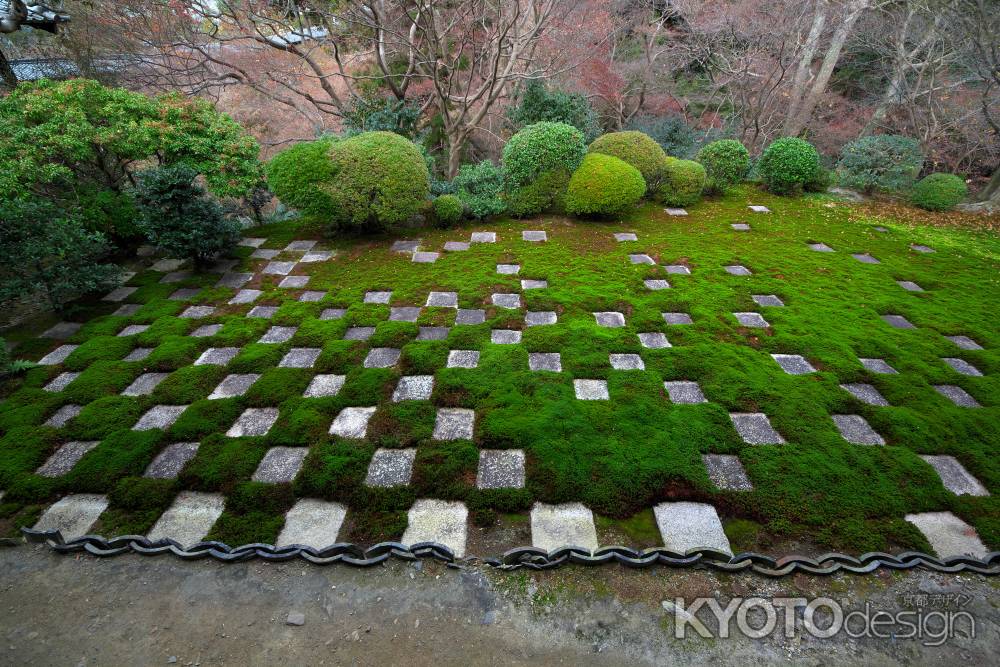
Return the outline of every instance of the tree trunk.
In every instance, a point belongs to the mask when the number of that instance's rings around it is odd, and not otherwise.
[[[2,78],[5,85],[12,90],[17,87],[19,82],[13,69],[2,50],[0,50],[0,76]]]
[[[786,117],[786,126],[796,116],[802,103],[806,87],[811,71],[812,62],[825,26],[826,16],[826,7],[825,0],[819,0],[813,18],[812,25],[804,46],[803,52],[799,61],[793,81],[792,90],[790,94],[790,102]]]
[[[449,180],[454,179],[458,172],[461,165],[461,159],[466,139],[464,133],[457,131],[446,132],[448,140],[448,176]]]
[[[978,194],[977,199],[981,202],[992,201],[1000,205],[1000,164],[994,170],[990,180],[985,188]]]

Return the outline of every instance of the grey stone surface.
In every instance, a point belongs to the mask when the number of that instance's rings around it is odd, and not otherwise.
[[[722,524],[714,507],[708,504],[692,502],[667,502],[654,506],[654,515],[664,545],[668,550],[682,554],[697,548],[711,548],[732,555],[731,547],[723,529]]]
[[[882,358],[859,358],[859,361],[865,369],[872,373],[883,374],[895,374],[898,372]]]
[[[150,267],[152,271],[163,272],[170,272],[178,269],[185,264],[185,260],[179,259],[164,258],[157,261]]]
[[[113,316],[129,317],[136,314],[142,307],[140,304],[123,304],[112,313]]]
[[[313,377],[303,394],[303,396],[308,398],[336,396],[344,385],[346,376],[333,374],[319,374]]]
[[[553,311],[528,311],[525,315],[525,325],[529,327],[534,326],[557,324],[557,313]]]
[[[252,318],[271,319],[278,311],[278,306],[269,306],[261,305],[253,307],[247,314],[246,317]]]
[[[257,248],[265,242],[266,242],[266,238],[252,237],[245,237],[239,241],[237,245],[245,247],[250,247]]]
[[[561,361],[561,357],[560,353],[529,353],[528,357],[529,367],[530,371],[543,371],[562,372]]]
[[[475,414],[473,410],[461,408],[438,408],[432,437],[437,440],[457,440],[461,439],[472,440],[474,435],[474,428]]]
[[[480,450],[476,486],[480,489],[518,488],[523,488],[525,484],[525,455],[523,450],[515,449],[508,449],[504,450]]]
[[[750,231],[750,225],[746,223],[732,223],[731,228],[736,231]]]
[[[927,512],[905,515],[905,520],[916,526],[925,537],[939,557],[944,558],[955,556],[972,556],[980,558],[985,557],[988,550],[982,542],[974,528],[963,521],[950,512]]]
[[[230,374],[219,383],[207,398],[210,400],[230,398],[243,395],[260,378],[260,374]]]
[[[421,241],[421,239],[411,239],[407,240],[398,240],[393,243],[389,249],[393,252],[407,254],[411,254],[419,249]]]
[[[517,344],[521,342],[523,332],[516,330],[493,329],[495,330],[491,330],[491,343],[496,344]]]
[[[363,364],[365,368],[388,368],[394,366],[398,361],[400,357],[400,350],[393,348],[372,348],[369,352],[365,359]]]
[[[103,301],[116,302],[122,302],[139,288],[136,287],[124,286],[123,287],[119,287],[106,294],[102,299]]]
[[[278,284],[278,288],[291,289],[298,289],[306,287],[311,277],[307,275],[287,275]]]
[[[375,327],[367,327],[364,326],[360,327],[350,327],[345,331],[344,340],[356,340],[361,341],[368,340],[374,333]]]
[[[195,360],[194,365],[227,365],[239,352],[241,348],[231,347],[215,348],[211,347],[207,349]]]
[[[830,253],[835,252],[833,248],[823,243],[810,243],[809,246],[813,251]]]
[[[319,319],[324,321],[342,319],[347,311],[343,308],[325,308],[320,314]]]
[[[311,250],[316,245],[317,241],[313,240],[296,240],[289,243],[284,249],[284,251],[305,252]]]
[[[934,253],[935,251],[934,249],[922,244],[911,244],[910,247],[914,251],[922,253]]]
[[[332,423],[328,433],[346,438],[361,439],[365,437],[369,420],[376,411],[376,407],[346,407],[339,413]]]
[[[896,280],[897,284],[905,290],[913,292],[923,292],[924,290],[921,286],[916,283],[912,281],[904,280]]]
[[[548,284],[547,280],[533,279],[522,279],[520,282],[522,290],[541,289],[547,288]]]
[[[299,327],[290,326],[272,326],[258,339],[257,343],[272,344],[282,343],[291,340]]]
[[[958,373],[969,376],[982,376],[983,374],[973,365],[964,359],[958,358],[941,358],[945,363]]]
[[[853,253],[852,256],[853,258],[862,263],[869,264],[880,264],[880,261],[868,253]]]
[[[636,233],[626,232],[621,232],[619,233],[614,233],[614,237],[616,241],[620,242],[637,241],[638,239]]]
[[[644,285],[647,289],[655,291],[659,290],[668,289],[671,287],[668,281],[663,279],[644,279]]]
[[[594,379],[574,379],[573,383],[575,395],[578,400],[609,400],[608,386],[606,380]]]
[[[236,420],[226,433],[227,437],[237,437],[260,436],[266,435],[277,420],[279,415],[279,408],[247,408]]]
[[[190,300],[199,294],[201,290],[200,288],[182,288],[175,291],[169,296],[169,300],[181,301]]]
[[[690,275],[691,273],[689,266],[678,264],[673,265],[665,265],[664,268],[668,274],[673,275]]]
[[[783,307],[785,303],[777,296],[772,294],[770,295],[752,295],[752,300],[760,306],[769,307]]]
[[[470,243],[496,243],[496,232],[472,232],[470,239]]]
[[[145,360],[152,351],[153,348],[141,347],[137,347],[130,351],[122,360],[128,362]]]
[[[415,502],[408,512],[408,524],[400,541],[407,546],[423,542],[434,542],[447,546],[458,559],[465,556],[468,512],[466,506],[461,502],[427,499],[420,499]]]
[[[787,373],[793,375],[798,375],[816,372],[816,370],[802,355],[778,354],[770,354],[776,363]]]
[[[149,329],[150,325],[141,325],[133,324],[125,327],[116,335],[119,337],[125,337],[139,334]]]
[[[751,491],[753,487],[738,457],[733,455],[703,454],[702,459],[710,479],[716,487],[723,490],[738,491]]]
[[[276,249],[269,249],[257,248],[250,254],[250,258],[255,259],[261,259],[272,260],[280,254],[280,250]]]
[[[375,452],[369,465],[365,482],[366,486],[385,488],[409,485],[412,475],[412,470],[417,449],[391,449],[379,448]]]
[[[460,368],[469,369],[476,368],[479,362],[480,352],[476,350],[450,350],[447,362],[447,368]]]
[[[686,313],[676,312],[666,312],[661,314],[665,322],[670,325],[683,325],[692,324],[693,321],[690,315]]]
[[[496,273],[502,275],[515,275],[519,273],[521,268],[520,264],[496,264]]]
[[[120,394],[124,396],[138,396],[151,394],[156,387],[169,376],[169,373],[157,373],[152,372],[148,373],[144,373],[139,376],[127,387]]]
[[[79,346],[77,345],[65,344],[58,347],[41,358],[37,363],[40,365],[56,365],[61,363]]]
[[[881,319],[894,328],[901,329],[913,329],[916,327],[904,317],[900,315],[892,314],[881,315]]]
[[[81,412],[82,406],[74,404],[66,404],[57,409],[44,423],[45,426],[56,428],[61,428],[77,416]]]
[[[409,400],[429,400],[433,392],[434,382],[434,375],[415,375],[413,376],[404,376],[400,377],[392,396],[392,402],[398,402]]]
[[[677,380],[679,381],[664,381],[664,387],[667,392],[671,402],[677,404],[695,404],[707,402],[697,382],[691,381]]]
[[[770,213],[770,209],[768,207],[761,205],[749,205],[748,207],[751,211],[759,213]]]
[[[315,263],[331,260],[335,255],[334,251],[322,250],[317,250],[313,249],[304,253],[300,261],[304,263]]]
[[[649,255],[641,253],[637,253],[635,254],[630,254],[629,259],[630,263],[634,265],[655,265],[655,262]]]
[[[594,312],[593,314],[597,325],[602,327],[613,328],[625,327],[625,318],[622,313],[613,311],[605,311],[603,312]]]
[[[417,263],[435,263],[441,254],[437,252],[429,252],[419,251],[413,253],[412,262]]]
[[[537,230],[532,230],[530,231],[522,231],[522,240],[530,242],[541,242],[547,240],[547,235],[545,231]]]
[[[429,294],[425,305],[428,307],[443,307],[458,308],[458,297],[457,292],[445,292],[431,291]]]
[[[886,233],[889,231],[886,227],[882,226],[876,226],[872,228],[878,232],[882,233]]]
[[[664,210],[668,215],[673,216],[687,216],[688,214],[686,210],[682,208],[675,208],[669,207],[671,208],[665,208]]]
[[[215,287],[226,287],[235,289],[239,289],[253,278],[254,273],[244,273],[235,272],[231,273],[224,273],[216,284]]]
[[[299,302],[314,303],[321,301],[326,296],[326,292],[315,290],[308,290],[299,295],[298,300]]]
[[[146,536],[151,540],[171,539],[186,548],[203,541],[224,511],[225,501],[221,494],[216,494],[188,491],[182,491],[175,499],[172,505],[157,521]]]
[[[885,441],[868,423],[864,418],[859,415],[831,415],[832,420],[843,438],[852,444],[873,445],[884,445]]]
[[[262,271],[263,274],[274,275],[282,275],[287,276],[294,268],[297,262],[293,261],[272,261],[267,264]]]
[[[54,325],[41,334],[41,337],[59,339],[63,339],[68,338],[77,332],[83,324],[79,323],[62,321]]]
[[[98,445],[100,441],[72,441],[64,444],[51,455],[42,466],[36,470],[35,474],[46,477],[56,477],[65,475],[76,465],[83,456]]]
[[[388,304],[390,301],[392,293],[391,291],[370,291],[365,293],[363,300],[364,303],[369,304]]]
[[[517,309],[521,307],[521,299],[520,294],[512,293],[494,293],[491,297],[491,303],[495,306],[510,309]]]
[[[665,334],[660,332],[645,332],[637,334],[641,345],[645,348],[652,349],[660,349],[672,347]]]
[[[297,348],[293,347],[288,351],[279,364],[280,368],[310,368],[314,365],[322,350],[319,348]]]
[[[461,251],[465,251],[469,250],[470,246],[470,242],[454,241],[449,241],[444,244],[444,250],[451,252]]]
[[[450,331],[450,327],[421,326],[418,330],[417,341],[428,341],[443,340],[447,339]]]
[[[252,477],[252,481],[272,484],[291,483],[299,473],[305,458],[309,451],[307,447],[273,447],[267,451],[257,468]]]
[[[142,431],[146,430],[161,429],[165,430],[171,426],[180,416],[186,409],[188,405],[155,405],[146,412],[136,423],[132,428],[132,430]]]
[[[144,472],[144,477],[158,479],[176,479],[183,469],[196,455],[200,444],[196,442],[179,442],[168,445],[155,457]]]
[[[93,494],[73,494],[64,497],[49,507],[42,515],[33,527],[37,531],[58,530],[64,539],[71,540],[86,535],[108,506],[109,502],[106,496]]]
[[[769,324],[761,314],[756,312],[734,312],[733,314],[741,326],[753,328],[766,328],[770,326]]]
[[[276,541],[276,546],[281,547],[298,544],[321,549],[337,543],[339,532],[346,516],[347,508],[338,503],[309,498],[299,500],[286,514],[284,525]],[[290,613],[289,620],[293,620]]]
[[[983,350],[982,346],[968,336],[960,335],[953,336],[944,336],[961,349],[970,350]]]
[[[592,512],[580,503],[569,503],[558,505],[549,505],[541,503],[534,503],[530,515],[532,545],[547,552],[566,546],[577,546],[592,552],[598,548],[596,529]]]
[[[44,390],[50,392],[58,392],[62,391],[77,378],[81,374],[78,372],[63,372],[43,387]]]
[[[477,325],[485,322],[485,311],[481,309],[459,309],[456,314],[455,325]]]
[[[738,276],[747,276],[752,275],[752,272],[746,267],[742,265],[728,265],[724,267],[725,271],[731,275]]]
[[[251,303],[261,296],[264,293],[260,290],[254,289],[241,289],[227,302],[231,305],[246,304]]]
[[[781,435],[774,430],[765,414],[761,413],[730,413],[730,417],[736,431],[745,442],[752,445],[775,444],[783,444],[785,441]]]
[[[973,476],[966,470],[955,457],[944,455],[920,455],[922,459],[934,468],[941,479],[943,486],[949,491],[957,495],[986,496],[990,495],[986,488]]]
[[[411,306],[405,306],[403,307],[394,307],[390,308],[389,321],[416,322],[420,315],[421,311],[421,307]]]
[[[172,284],[181,282],[190,278],[194,275],[192,271],[188,270],[183,270],[181,271],[175,271],[165,274],[159,281],[160,284]]]
[[[860,383],[850,383],[848,384],[841,384],[840,387],[847,391],[860,401],[869,405],[885,407],[890,405],[888,401],[883,397],[876,387],[870,384]]]
[[[934,389],[940,394],[951,401],[956,405],[960,407],[973,408],[981,407],[974,397],[957,385],[934,385]]]
[[[217,309],[212,306],[189,306],[178,316],[187,319],[199,319],[213,315]]]
[[[644,362],[638,354],[628,353],[611,353],[609,356],[609,362],[613,369],[618,370],[645,370]]]

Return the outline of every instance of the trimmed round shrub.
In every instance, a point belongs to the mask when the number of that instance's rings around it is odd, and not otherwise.
[[[738,141],[729,139],[710,142],[698,152],[697,161],[704,167],[707,179],[706,184],[707,191],[723,194],[728,188],[741,183],[749,168],[749,153],[745,146]]]
[[[619,158],[639,170],[645,181],[647,188],[647,192],[654,192],[658,187],[663,177],[666,165],[667,155],[659,144],[649,136],[640,131],[625,131],[605,134],[597,138],[588,149],[588,153],[599,153]]]
[[[512,217],[523,218],[542,213],[563,213],[565,203],[564,199],[571,173],[563,169],[543,173],[531,183],[516,189],[507,195],[506,202],[507,211]]]
[[[506,209],[502,198],[504,186],[503,175],[499,167],[489,160],[485,160],[475,165],[462,165],[452,184],[456,195],[469,210],[473,216],[480,219],[493,215],[498,215]]]
[[[656,200],[664,205],[682,207],[691,205],[699,201],[706,181],[706,172],[703,166],[697,162],[672,158],[668,158],[664,179],[656,194]]]
[[[572,175],[569,181],[565,197],[565,211],[573,215],[598,217],[616,215],[627,211],[641,200],[646,190],[645,181],[638,169],[615,157],[598,153],[590,153],[584,157],[579,167]]]
[[[808,192],[825,192],[834,184],[834,174],[828,169],[822,166],[818,166],[812,177],[803,185],[804,190]]]
[[[445,194],[437,197],[433,201],[433,210],[438,226],[448,228],[458,223],[462,218],[464,214],[464,206],[461,200],[457,196],[449,194]]]
[[[512,136],[505,146],[502,153],[502,171],[508,192],[530,183],[543,173],[559,169],[563,169],[571,173],[576,170],[586,152],[586,147],[582,132],[571,125],[559,122],[540,122],[525,127]]]
[[[840,183],[846,187],[870,193],[875,191],[892,192],[906,192],[912,188],[923,166],[924,159],[919,143],[915,139],[894,135],[864,136],[844,146],[837,168]]]
[[[758,164],[759,174],[768,189],[777,194],[787,194],[801,191],[802,187],[814,176],[819,165],[819,156],[815,148],[807,141],[792,137],[785,137],[772,142],[764,152]]]
[[[920,208],[931,211],[944,211],[951,210],[967,196],[968,190],[966,183],[962,178],[953,174],[941,173],[935,173],[927,176],[918,182],[914,187],[911,194],[911,203]]]
[[[276,154],[268,163],[265,168],[268,187],[283,204],[309,217],[324,220],[331,220],[335,214],[335,205],[329,193],[323,187],[334,177],[335,171],[328,155],[330,147],[339,139],[332,137],[325,137],[315,141],[298,143]]]

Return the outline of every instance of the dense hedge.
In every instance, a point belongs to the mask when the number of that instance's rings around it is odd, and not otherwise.
[[[627,211],[642,198],[646,190],[645,182],[640,172],[634,167],[615,157],[598,153],[590,153],[584,157],[579,167],[570,178],[565,198],[565,208],[568,213],[581,216],[613,216]]]
[[[715,193],[723,193],[729,188],[740,183],[749,169],[749,152],[743,144],[735,140],[727,139],[709,143],[700,150],[697,156],[697,161],[704,167],[706,174],[706,190]]]
[[[655,192],[663,178],[667,160],[667,155],[659,144],[649,136],[640,131],[625,131],[605,134],[599,137],[590,145],[588,152],[609,155],[620,159],[639,170],[645,181],[648,192]]]
[[[433,209],[436,223],[439,227],[448,228],[459,222],[462,218],[464,213],[464,206],[461,200],[457,196],[449,194],[445,194],[438,197],[433,200]]]
[[[785,137],[772,142],[764,152],[758,164],[758,171],[768,189],[777,194],[787,194],[801,191],[804,185],[813,178],[819,167],[819,156],[815,148],[807,141],[791,137]]]
[[[469,164],[462,166],[453,182],[455,194],[475,218],[482,218],[499,214],[506,209],[502,198],[504,186],[503,175],[499,167],[489,160],[485,160],[475,165]]]
[[[915,185],[911,194],[911,202],[916,206],[931,211],[943,211],[950,210],[962,201],[968,194],[968,189],[965,181],[956,175],[943,173],[935,173],[929,175],[921,180]]]
[[[558,122],[539,122],[524,128],[512,136],[505,146],[502,153],[502,172],[508,192],[530,183],[543,173],[560,169],[571,173],[576,170],[586,152],[583,134],[573,126]]]
[[[664,179],[656,194],[657,201],[668,206],[689,206],[699,201],[706,181],[706,172],[702,165],[693,161],[668,158]]]
[[[893,135],[878,135],[862,137],[844,146],[837,168],[840,183],[847,187],[867,192],[907,192],[913,186],[922,168],[924,159],[919,143],[915,139]]]
[[[506,200],[507,211],[512,217],[523,218],[542,213],[560,213],[564,211],[566,190],[571,174],[563,169],[558,169],[541,174],[531,183],[516,189],[507,195]]]
[[[315,141],[298,143],[278,153],[266,164],[265,171],[269,188],[281,202],[308,217],[324,220],[334,219],[335,205],[333,199],[325,189],[325,185],[334,177],[335,171],[328,157],[329,149],[338,139],[334,137],[326,137]]]

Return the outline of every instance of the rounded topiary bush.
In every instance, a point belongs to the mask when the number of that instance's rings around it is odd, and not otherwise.
[[[868,192],[907,192],[912,187],[923,166],[924,158],[918,141],[911,138],[893,135],[864,136],[844,146],[837,168],[840,183],[846,187]]]
[[[512,217],[523,218],[542,213],[561,213],[564,209],[564,198],[571,173],[563,169],[541,173],[533,182],[515,189],[506,196],[506,210]]]
[[[723,193],[729,188],[740,183],[748,171],[750,162],[749,150],[739,141],[728,139],[710,142],[700,150],[697,156],[697,161],[704,167],[706,174],[706,190],[718,193]]]
[[[569,181],[565,197],[565,208],[567,213],[586,217],[595,216],[611,216],[625,212],[635,205],[645,195],[646,185],[641,173],[634,167],[615,157],[598,153],[590,153],[584,157],[579,167],[572,175]]]
[[[265,168],[268,187],[283,204],[300,212],[304,215],[315,219],[330,220],[334,216],[335,206],[331,197],[322,187],[333,178],[335,172],[328,155],[330,147],[339,139],[332,137],[326,137],[315,141],[298,143],[276,154],[268,163]]]
[[[624,131],[605,134],[597,138],[588,149],[588,153],[599,153],[616,157],[639,170],[645,181],[647,188],[647,192],[653,192],[658,188],[663,176],[667,160],[667,156],[662,147],[648,135],[639,131]]]
[[[807,141],[791,137],[785,137],[772,142],[764,152],[759,162],[758,171],[768,190],[778,194],[787,194],[797,192],[815,175],[819,165],[819,156],[815,148]]]
[[[433,201],[433,208],[435,220],[440,227],[447,228],[457,224],[462,218],[464,214],[464,206],[461,200],[457,196],[449,194],[445,194],[437,197]]]
[[[706,180],[706,172],[703,166],[697,162],[672,158],[668,158],[663,180],[656,194],[657,201],[667,206],[683,207],[699,202]]]
[[[914,187],[911,194],[911,203],[920,208],[932,211],[949,211],[962,201],[968,195],[968,189],[964,180],[953,174],[935,173],[929,175],[918,182]]]
[[[512,136],[505,146],[502,153],[502,170],[505,184],[509,192],[530,183],[543,173],[562,169],[569,173],[575,172],[587,150],[583,134],[576,128],[565,123],[555,122],[540,122],[525,127]]]

